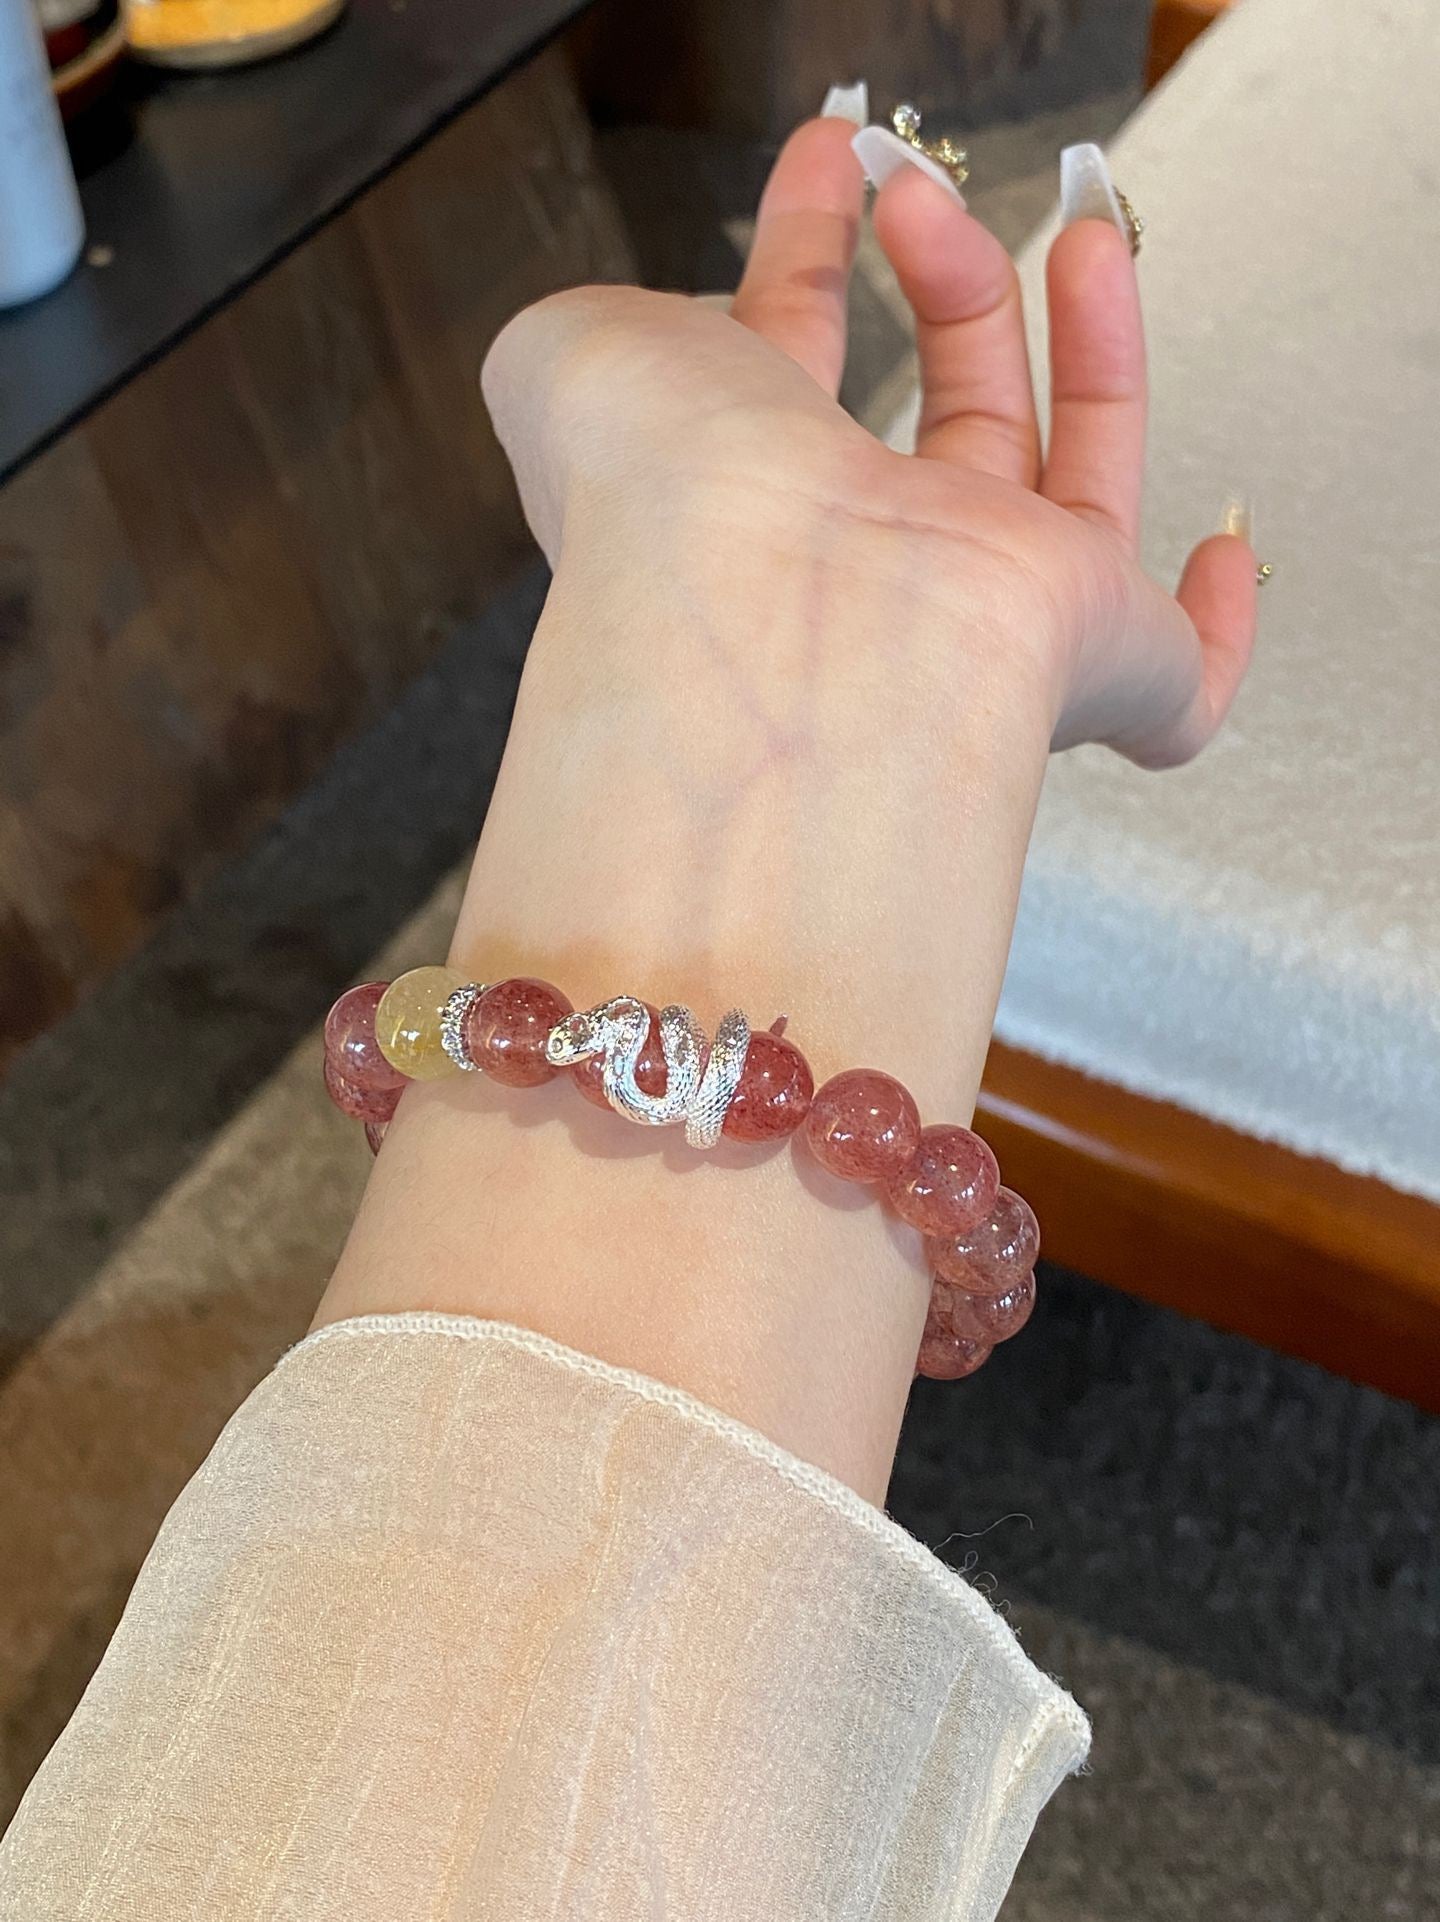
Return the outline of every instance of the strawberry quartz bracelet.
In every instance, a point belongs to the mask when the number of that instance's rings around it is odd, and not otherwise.
[[[949,1123],[922,1127],[915,1101],[896,1079],[874,1068],[849,1069],[816,1088],[809,1065],[778,1020],[769,1031],[753,1031],[739,1009],[725,1014],[711,1043],[687,1007],[661,1008],[624,995],[579,1013],[557,988],[523,976],[488,985],[468,982],[455,970],[432,966],[348,990],[331,1008],[325,1024],[325,1083],[333,1102],[363,1124],[376,1153],[407,1082],[478,1070],[505,1087],[535,1087],[566,1071],[584,1098],[648,1126],[683,1125],[690,1145],[707,1149],[723,1138],[744,1142],[774,1141],[799,1131],[818,1165],[841,1179],[880,1186],[895,1214],[922,1234],[932,1275],[931,1300],[916,1373],[953,1380],[975,1373],[997,1343],[1019,1332],[1033,1310],[1039,1237],[1035,1216],[1022,1197],[1001,1186],[995,1157],[970,1129]]]

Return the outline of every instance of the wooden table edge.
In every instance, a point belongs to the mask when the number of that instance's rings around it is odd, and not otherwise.
[[[1440,1207],[1429,1201],[1080,1072],[996,1042],[990,1054],[975,1123],[998,1153],[1007,1181],[1027,1195],[1040,1215],[1045,1257],[1124,1290],[1440,1412]]]

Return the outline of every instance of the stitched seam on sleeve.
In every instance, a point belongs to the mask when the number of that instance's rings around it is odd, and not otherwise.
[[[1011,1782],[1049,1726],[1057,1720],[1068,1727],[1081,1760],[1089,1745],[1089,1719],[1067,1693],[1032,1665],[1012,1630],[977,1592],[888,1516],[825,1471],[794,1456],[740,1422],[712,1408],[685,1391],[570,1348],[536,1332],[503,1322],[424,1311],[362,1316],[326,1325],[287,1351],[276,1367],[284,1368],[309,1349],[339,1341],[392,1336],[426,1336],[507,1346],[624,1390],[648,1402],[668,1408],[725,1438],[795,1487],[867,1533],[963,1610],[1036,1711],[1011,1771]]]
[[[1082,1767],[1088,1755],[1091,1733],[1088,1719],[1069,1696],[1053,1683],[1055,1694],[1038,1712],[1015,1754],[1007,1779],[1004,1793],[1007,1800],[1014,1794],[1018,1784],[1031,1768],[1036,1754],[1056,1726],[1062,1727],[1070,1739],[1070,1748],[1062,1774],[1067,1776]]]

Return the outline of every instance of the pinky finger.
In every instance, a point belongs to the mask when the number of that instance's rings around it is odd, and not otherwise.
[[[1195,629],[1201,649],[1201,679],[1190,708],[1165,744],[1160,760],[1174,765],[1189,760],[1206,745],[1222,724],[1250,664],[1256,635],[1258,582],[1256,558],[1247,540],[1234,534],[1218,534],[1202,542],[1192,553],[1182,574],[1175,598]]]

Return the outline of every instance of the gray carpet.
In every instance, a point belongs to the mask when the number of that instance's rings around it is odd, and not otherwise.
[[[1440,1425],[1397,1403],[1053,1270],[1031,1329],[969,1385],[916,1389],[891,1495],[896,1517],[996,1596],[1038,1660],[1070,1685],[1096,1720],[1093,1768],[1047,1811],[1006,1913],[1025,1922],[1338,1921],[1364,1916],[1440,1918]],[[454,900],[454,874],[482,816],[542,580],[515,583],[483,624],[463,635],[384,723],[344,753],[275,834],[183,910],[144,954],[22,1060],[0,1092],[0,1334],[6,1374],[0,1385],[0,1706],[5,1800],[13,1802],[86,1681],[158,1520],[238,1399],[304,1325],[364,1173],[364,1154],[319,1093],[314,1029],[333,990],[387,949],[392,965],[438,950]],[[1049,198],[1055,145],[1074,117],[976,139],[976,206],[1014,242]],[[653,277],[672,283],[721,285],[735,264],[724,238],[745,205],[743,166],[707,150],[690,177],[715,181],[704,261],[683,252],[696,201],[679,197],[669,228],[652,201]],[[872,261],[857,295],[857,412],[903,372],[906,342]],[[617,181],[656,171],[648,136],[611,141]]]

